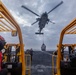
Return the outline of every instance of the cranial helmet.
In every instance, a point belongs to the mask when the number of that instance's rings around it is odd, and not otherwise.
[[[5,44],[6,44],[5,40],[1,35],[0,38],[0,51],[3,49]]]

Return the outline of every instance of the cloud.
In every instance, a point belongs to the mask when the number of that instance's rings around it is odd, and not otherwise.
[[[38,16],[36,16],[28,11],[22,8],[21,9],[21,5],[25,5],[26,6],[33,11],[40,15],[44,12],[46,11],[47,12],[49,11],[54,7],[60,2],[62,1],[60,0],[52,0],[54,1],[47,0],[43,1],[45,0],[28,0],[30,1],[26,0],[2,0],[5,5],[9,10],[12,14],[15,19],[19,24],[21,28],[23,37],[23,40],[25,45],[25,49],[27,48],[31,48],[31,47],[35,49],[38,48],[36,49],[40,49],[41,45],[43,42],[44,41],[46,45],[47,47],[47,49],[56,49],[56,45],[58,44],[61,30],[73,20],[76,16],[76,8],[75,10],[76,4],[75,5],[76,1],[76,0],[63,0],[64,3],[56,9],[53,11],[48,15],[50,20],[55,22],[55,24],[51,24],[49,21],[49,24],[45,26],[44,30],[43,28],[44,36],[43,38],[43,36],[35,35],[35,32],[39,31],[38,30],[38,23],[32,26],[31,27],[31,23],[33,23],[37,17]],[[44,40],[43,39],[44,37]]]

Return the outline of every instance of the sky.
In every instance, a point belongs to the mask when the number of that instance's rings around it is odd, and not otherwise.
[[[55,50],[58,48],[56,47],[59,42],[60,33],[63,28],[67,25],[74,19],[76,18],[76,0],[63,0],[63,4],[61,5],[53,11],[48,15],[50,20],[56,23],[54,24],[53,24],[49,22],[42,31],[43,33],[44,31],[44,35],[37,35],[34,33],[38,31],[38,23],[36,23],[36,24],[32,26],[31,24],[36,21],[36,17],[37,19],[38,17],[25,9],[24,9],[20,6],[24,5],[36,13],[40,15],[44,12],[46,11],[47,12],[49,11],[59,3],[62,1],[60,0],[2,0],[2,1],[6,7],[10,12],[15,19],[18,23],[20,27],[22,32],[23,40],[25,47],[25,49],[28,49],[33,48],[35,50],[40,50],[41,48],[42,43],[44,42],[46,45],[47,50]],[[10,35],[6,33],[2,34],[1,34],[7,41],[8,42],[16,42],[17,44],[18,39],[14,37],[12,39],[11,35]],[[67,38],[64,40],[68,42],[71,39],[70,43],[73,42],[73,38],[75,38],[75,35],[74,37],[66,36]]]

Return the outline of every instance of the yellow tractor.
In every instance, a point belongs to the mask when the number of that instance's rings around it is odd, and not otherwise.
[[[53,75],[76,75],[76,43],[73,43],[72,44],[68,43],[64,43],[64,39],[65,35],[68,35],[68,33],[70,38],[70,36],[73,37],[74,37],[76,33],[76,19],[75,19],[69,24],[61,31],[59,43],[57,46],[57,51],[56,60],[54,61],[55,56],[53,53],[53,59],[52,57],[53,62],[52,60],[53,64],[52,62],[53,66]],[[73,42],[74,42],[74,40],[72,37]],[[56,67],[55,65],[56,62]]]
[[[30,55],[28,55],[26,54],[25,56],[24,47],[22,36],[21,30],[18,24],[7,9],[4,4],[0,1],[0,32],[3,33],[1,32],[11,33],[12,37],[18,36],[17,37],[18,40],[19,38],[19,42],[17,43],[8,43],[8,41],[4,47],[5,53],[4,51],[3,58],[4,58],[2,62],[2,69],[6,68],[7,70],[8,68],[8,72],[12,75],[29,75],[30,73],[30,68],[31,64],[30,66],[31,63],[30,58],[31,60]]]

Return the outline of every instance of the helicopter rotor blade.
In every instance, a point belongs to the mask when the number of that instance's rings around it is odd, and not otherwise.
[[[54,22],[50,21],[48,22],[52,22],[50,23],[55,24]]]
[[[39,21],[35,21],[35,22],[30,25],[33,25]]]
[[[53,9],[48,12],[48,14],[54,10],[55,9],[62,4],[63,4],[63,1],[62,1],[57,5],[53,8]]]
[[[27,6],[22,5],[21,7],[29,11],[37,16],[40,16],[34,12],[26,7]]]

